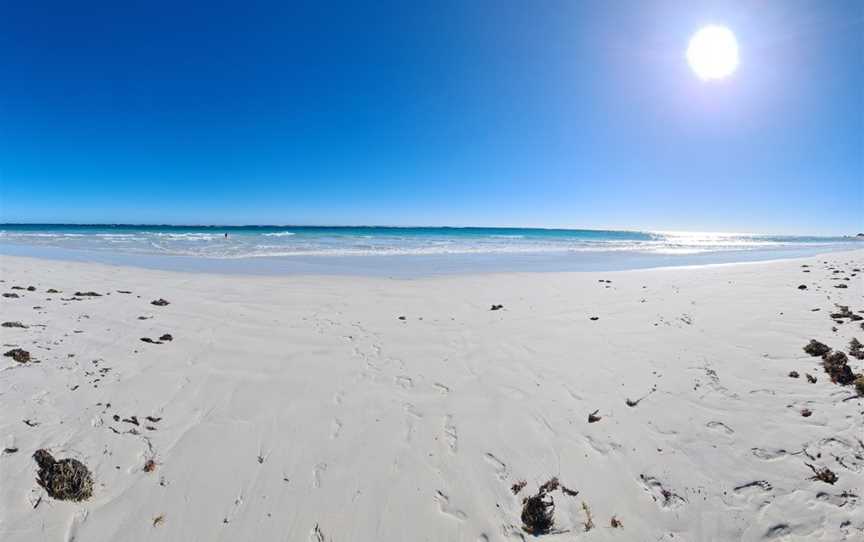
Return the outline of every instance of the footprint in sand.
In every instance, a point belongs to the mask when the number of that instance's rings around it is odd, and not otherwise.
[[[855,444],[841,437],[830,437],[819,440],[815,443],[805,445],[804,449],[807,454],[811,456],[832,456],[840,465],[849,470],[856,472],[862,472],[864,469],[864,442],[860,441]]]
[[[685,499],[676,493],[666,488],[657,478],[650,476],[640,475],[640,479],[644,490],[649,493],[654,501],[663,509],[675,509],[686,503]]]
[[[309,542],[327,542],[327,539],[324,534],[320,529],[318,524],[316,523],[312,530],[310,531]]]
[[[409,389],[413,388],[413,379],[409,377],[405,376],[397,376],[395,379],[396,384],[400,386],[405,389]]]
[[[318,463],[313,469],[313,488],[320,488],[322,484],[322,477],[323,473],[327,470],[327,463]]]
[[[343,426],[343,424],[338,418],[334,418],[332,423],[332,427],[330,437],[331,439],[335,439],[339,437]]]
[[[444,431],[450,452],[454,454],[457,452],[458,446],[458,440],[457,429],[452,420],[452,415],[447,415],[445,418],[444,427]]]
[[[503,481],[506,480],[508,473],[506,464],[498,458],[492,453],[486,453],[484,457],[487,462],[493,466],[496,472],[498,478]]]
[[[857,505],[859,496],[848,491],[843,492],[835,495],[824,492],[820,492],[815,496],[819,501],[826,502],[838,507],[843,507],[850,503],[854,507]]]
[[[721,422],[717,421],[709,421],[706,425],[707,428],[717,431],[730,435],[735,431],[725,424]]]
[[[751,448],[751,453],[758,458],[764,460],[772,460],[784,457],[789,453],[784,449],[771,449],[755,448]]]
[[[435,499],[438,503],[440,512],[450,516],[458,520],[463,521],[467,518],[467,515],[462,511],[451,506],[449,502],[449,497],[440,490],[436,492]]]
[[[417,411],[413,404],[407,403],[402,406],[406,414],[405,421],[405,431],[404,442],[409,443],[412,441],[415,430],[416,420],[423,418],[422,414]]]
[[[402,406],[405,413],[413,417],[419,419],[423,418],[422,412],[421,414],[412,403],[406,403]]]

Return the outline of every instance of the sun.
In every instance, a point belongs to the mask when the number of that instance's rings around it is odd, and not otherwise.
[[[702,28],[695,33],[690,40],[687,51],[686,56],[690,66],[699,78],[703,80],[716,80],[725,78],[735,72],[739,64],[738,49],[738,44],[734,34],[725,26],[710,25]]]

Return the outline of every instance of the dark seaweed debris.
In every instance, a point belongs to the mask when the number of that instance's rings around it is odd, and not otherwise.
[[[167,300],[161,298],[150,302],[152,305],[157,306],[166,306],[170,304]]]
[[[830,352],[831,348],[824,344],[820,342],[815,340],[811,340],[803,349],[808,354],[815,357],[822,356]]]
[[[29,327],[18,321],[8,321],[2,323],[2,327],[9,328],[19,328],[26,329]]]
[[[47,450],[41,449],[35,452],[33,456],[39,467],[37,481],[47,492],[52,498],[63,500],[81,501],[92,497],[93,483],[92,476],[88,468],[79,461],[71,458],[56,460]]]
[[[818,468],[808,463],[804,463],[814,472],[814,476],[809,479],[814,480],[818,480],[833,485],[838,479],[835,473],[826,467],[822,468]]]
[[[19,348],[15,348],[4,353],[4,357],[11,357],[15,361],[19,363],[26,363],[32,360],[29,352],[25,350]]]
[[[834,352],[823,356],[823,365],[825,372],[829,374],[833,382],[843,385],[849,385],[855,380],[855,376],[848,364],[848,357],[842,352]]]
[[[535,536],[549,533],[554,525],[554,518],[553,518],[555,506],[552,496],[540,491],[535,495],[525,498],[523,502],[523,507],[521,515],[521,519],[523,523],[523,530]]]

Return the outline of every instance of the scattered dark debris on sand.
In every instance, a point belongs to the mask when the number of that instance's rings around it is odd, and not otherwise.
[[[152,459],[148,459],[145,463],[143,467],[143,471],[148,473],[153,472],[156,468],[156,462]]]
[[[842,385],[849,385],[856,379],[848,365],[848,357],[842,352],[834,352],[823,356],[823,365],[825,372],[830,375],[832,382]]]
[[[561,490],[565,495],[573,497],[578,496],[579,492],[580,491],[571,489],[561,484],[560,487]]]
[[[151,344],[163,344],[162,341],[154,340],[148,337],[144,337],[140,338],[140,341]]]
[[[13,446],[14,447],[7,447],[2,450],[3,454],[13,454],[18,452],[19,450],[18,448]]]
[[[540,491],[535,495],[529,496],[523,500],[523,507],[521,515],[521,519],[523,523],[523,530],[535,536],[549,533],[554,525],[554,518],[553,518],[555,506],[552,496]]]
[[[117,290],[117,293],[124,294],[132,294],[132,292],[127,290]]]
[[[39,466],[37,483],[43,487],[52,498],[63,500],[81,501],[92,497],[93,483],[92,476],[88,468],[79,461],[71,458],[55,460],[48,451],[41,449],[35,452],[33,457]]]
[[[13,290],[25,290],[25,288],[21,286],[16,286],[18,285],[10,287]]]
[[[834,288],[843,289],[849,288],[848,287],[848,285],[842,283],[834,286]]]
[[[590,319],[588,320],[595,321],[599,320],[599,316],[593,316],[588,318]]]
[[[805,352],[814,357],[822,356],[830,352],[831,348],[824,344],[816,340],[812,340],[803,348]]]
[[[850,310],[848,306],[842,305],[837,304],[838,312],[832,313],[831,312],[830,317],[838,323],[843,323],[842,319],[848,319],[851,321],[859,321],[864,320],[864,317],[856,314]]]
[[[165,522],[165,515],[163,514],[158,516],[154,518],[152,523],[153,527],[156,527]]]
[[[553,477],[539,487],[539,492],[544,493],[548,493],[554,491],[558,489],[560,485],[560,483],[557,477]]]
[[[799,374],[798,372],[793,370],[788,375],[789,377],[794,378],[799,378]]]
[[[32,292],[36,291],[36,289],[35,287],[31,285],[26,288],[27,291]]]
[[[523,506],[521,516],[524,531],[535,536],[551,533],[554,526],[554,516],[555,504],[551,493],[559,489],[567,496],[576,497],[578,491],[567,488],[560,483],[557,477],[553,477],[539,487],[536,494],[523,498]],[[513,485],[510,489],[516,494],[525,487],[525,482],[521,481]]]
[[[752,482],[751,482],[737,486],[734,488],[734,491],[738,491],[752,487],[757,487],[757,486],[766,491],[770,491],[773,489],[772,485],[768,482],[764,480],[757,480]]]
[[[610,522],[610,526],[613,528],[623,528],[623,522],[614,515],[613,515]]]
[[[817,480],[833,485],[838,479],[835,473],[827,467],[821,468],[814,467],[812,464],[804,463],[814,472],[814,476],[809,479],[813,480]]]
[[[29,327],[18,321],[8,321],[2,323],[2,327],[9,328],[19,328],[26,329]]]
[[[491,311],[495,311],[503,309],[505,307],[501,304],[493,304],[490,309]]]
[[[599,409],[598,409],[588,415],[588,423],[592,423],[599,422],[602,418],[602,417],[598,415]]]
[[[523,480],[522,480],[515,483],[511,486],[511,491],[512,491],[514,495],[516,495],[527,485],[527,481]]]
[[[137,416],[130,416],[129,418],[125,418],[121,420],[126,423],[130,423],[135,425],[138,426],[140,425]]]
[[[158,306],[166,306],[170,304],[167,300],[160,298],[159,299],[152,301],[151,300],[151,305]]]
[[[857,338],[853,338],[850,342],[849,347],[849,354],[859,360],[864,360],[864,344],[857,340]],[[5,322],[3,325],[6,326]]]
[[[808,287],[804,284],[800,284],[797,288],[800,290],[806,290]]]
[[[590,508],[584,500],[581,504],[582,509],[585,513],[586,519],[583,523],[584,531],[587,532],[594,528],[593,518],[591,513]]]
[[[806,379],[807,377],[808,382],[812,384],[817,382],[817,378],[813,376],[808,373],[805,373]]]
[[[137,319],[140,320],[146,320],[152,318],[151,316],[138,316]]]
[[[805,408],[800,411],[801,416],[805,417],[809,417],[812,415],[812,411],[809,409]]]
[[[164,342],[168,342],[173,341],[173,336],[170,334],[163,334],[163,335],[159,337],[159,340]]]
[[[162,418],[160,417],[146,416],[145,419],[150,422],[153,423],[158,423]]]
[[[46,290],[46,293],[51,294],[57,294],[62,292],[53,288],[49,288],[51,289]]]
[[[2,296],[8,298],[19,298],[20,296],[18,294],[14,293],[3,293]]]
[[[29,352],[20,348],[15,348],[4,353],[4,357],[11,357],[15,361],[19,363],[26,363],[31,361],[31,357]]]
[[[74,295],[76,297],[100,297],[103,295],[96,292],[90,291],[82,292],[78,292],[76,291]]]
[[[40,424],[37,422],[33,421],[29,419],[25,419],[21,421],[29,427],[36,427]]]
[[[403,315],[404,316],[400,316],[399,315],[398,320],[403,321],[404,321],[408,318],[407,317]]]

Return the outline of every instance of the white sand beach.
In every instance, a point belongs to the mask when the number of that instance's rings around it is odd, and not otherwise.
[[[0,357],[0,538],[4,542],[67,541],[480,541],[536,539],[522,527],[523,500],[557,477],[543,499],[554,501],[554,526],[537,540],[707,541],[712,540],[864,541],[864,401],[852,386],[832,383],[820,360],[801,350],[813,338],[847,354],[853,337],[864,341],[864,250],[786,261],[618,272],[488,274],[402,280],[368,277],[207,275],[6,256],[0,259],[0,291],[19,296],[0,298],[3,320],[27,327],[0,327],[4,352],[17,347],[30,352],[28,363]],[[80,461],[92,471],[93,496],[81,502],[54,500],[38,483],[34,452],[40,449]],[[837,476],[833,484],[813,477],[825,467]],[[853,374],[864,372],[864,361],[848,356]],[[850,307],[846,317],[830,318],[839,304]]]

